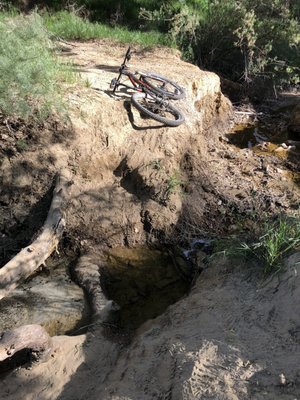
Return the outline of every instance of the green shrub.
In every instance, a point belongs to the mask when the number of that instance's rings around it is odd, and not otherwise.
[[[231,0],[224,2],[220,0],[212,0],[204,17],[199,23],[194,50],[197,61],[203,67],[215,70],[231,79],[252,83],[258,82],[273,86],[274,84],[281,87],[287,84],[293,84],[299,81],[300,71],[299,67],[300,61],[300,23],[294,16],[288,2],[281,0],[242,0],[238,2]]]
[[[6,115],[13,115],[20,116],[26,119],[30,116],[34,116],[38,118],[43,118],[53,111],[63,111],[64,107],[61,95],[62,91],[63,83],[69,80],[71,76],[70,69],[59,62],[55,56],[53,50],[53,43],[50,41],[48,33],[44,26],[41,18],[36,13],[29,16],[20,16],[13,18],[5,18],[0,20],[0,55],[0,109]]]
[[[205,69],[214,70],[230,79],[243,81],[249,84],[257,81],[261,83],[276,84],[281,87],[287,84],[293,84],[300,81],[300,34],[299,7],[296,3],[283,0],[242,0],[238,2],[234,0],[200,0],[176,1],[165,1],[164,3],[155,9],[141,9],[140,17],[146,27],[157,28],[168,32],[173,41],[183,52],[184,57]]]

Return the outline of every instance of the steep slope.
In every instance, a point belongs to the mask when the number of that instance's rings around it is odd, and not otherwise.
[[[275,158],[266,158],[261,154],[253,154],[250,149],[239,150],[229,146],[225,135],[233,118],[232,105],[222,94],[219,77],[182,61],[176,51],[162,48],[153,50],[138,49],[131,60],[134,67],[157,72],[177,82],[186,89],[187,98],[176,103],[186,117],[186,123],[176,128],[169,128],[142,117],[130,102],[130,93],[110,93],[109,83],[116,75],[126,47],[104,41],[63,44],[63,57],[72,62],[86,82],[86,87],[74,87],[68,98],[71,107],[70,124],[47,123],[34,128],[3,124],[1,128],[1,171],[0,216],[2,255],[3,263],[28,242],[43,223],[51,198],[53,177],[61,168],[68,167],[73,173],[72,193],[67,213],[66,239],[63,244],[83,253],[100,252],[105,248],[120,245],[132,246],[139,243],[187,242],[191,236],[236,231],[236,215],[272,210],[294,211],[299,205],[299,185],[284,178]],[[164,315],[143,325],[137,333],[132,343],[120,332],[113,337],[101,320],[94,322],[88,334],[74,337],[56,337],[51,359],[47,363],[34,365],[31,370],[19,369],[3,378],[0,384],[0,398],[8,400],[21,398],[45,400],[106,399],[293,399],[299,395],[299,372],[297,365],[299,350],[299,318],[293,310],[299,308],[298,283],[299,256],[295,255],[289,262],[291,267],[279,282],[272,281],[262,286],[253,267],[236,260],[213,260],[197,281],[189,296],[169,308]],[[16,144],[18,140],[26,141],[26,148]]]

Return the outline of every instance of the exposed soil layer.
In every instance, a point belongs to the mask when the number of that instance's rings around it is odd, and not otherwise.
[[[187,98],[176,102],[185,114],[186,123],[176,128],[167,128],[149,119],[145,119],[130,105],[130,95],[122,92],[113,96],[108,89],[110,80],[115,77],[125,50],[123,46],[115,45],[105,42],[71,43],[63,53],[65,58],[73,61],[91,87],[72,91],[68,98],[71,108],[71,124],[64,126],[55,122],[25,125],[20,121],[1,121],[1,185],[0,202],[2,206],[0,215],[1,237],[1,262],[6,261],[36,233],[44,221],[51,199],[53,178],[64,165],[72,169],[74,182],[71,202],[68,209],[68,234],[79,247],[128,245],[132,246],[147,241],[170,241],[181,236],[184,240],[187,233],[229,233],[235,225],[235,215],[255,210],[285,212],[298,208],[299,189],[290,185],[289,172],[297,173],[298,163],[289,153],[284,159],[262,152],[254,152],[247,148],[237,150],[227,143],[226,133],[235,119],[229,102],[221,95],[219,77],[179,60],[179,54],[172,50],[138,51],[133,56],[134,67],[157,71],[176,81],[186,89]]]
[[[131,62],[138,69],[153,70],[177,82],[186,89],[187,99],[175,102],[185,115],[186,123],[176,128],[168,128],[142,116],[131,106],[129,93],[121,92],[114,95],[108,90],[111,79],[115,77],[126,48],[106,41],[64,44],[63,57],[72,62],[87,83],[87,87],[75,88],[68,95],[71,111],[70,122],[65,125],[52,121],[42,124],[1,120],[0,133],[0,184],[0,260],[2,265],[33,238],[42,226],[50,205],[55,174],[65,166],[73,172],[73,186],[67,214],[67,227],[61,247],[83,254],[122,246],[131,247],[145,243],[188,243],[196,237],[238,234],[241,224],[250,231],[263,213],[295,214],[299,206],[299,159],[287,150],[284,158],[270,152],[235,147],[228,142],[228,134],[235,121],[245,122],[245,113],[235,113],[229,101],[221,94],[219,77],[182,61],[176,51],[162,48],[148,51],[138,49]],[[299,308],[299,253],[290,258],[286,273],[267,282],[260,281],[258,267],[235,260],[214,260],[201,266],[205,268],[188,296],[167,309],[163,315],[142,325],[131,343],[118,332],[112,335],[101,317],[94,321],[90,334],[74,337],[53,337],[54,347],[50,361],[35,365],[29,370],[22,368],[7,375],[0,383],[0,399],[11,400],[20,398],[46,400],[105,399],[221,399],[295,399],[299,394],[299,317],[296,312]],[[290,121],[279,113],[279,118],[287,128]],[[279,148],[280,143],[269,140]]]

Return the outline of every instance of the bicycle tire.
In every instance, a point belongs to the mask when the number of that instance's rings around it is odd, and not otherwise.
[[[147,97],[147,93],[136,93],[132,95],[131,100],[132,104],[142,113],[168,126],[176,127],[183,123],[185,119],[181,112],[177,108],[172,105],[168,103],[163,107],[157,103],[156,99],[151,97]],[[159,114],[160,111],[163,114],[167,114],[169,117]]]
[[[144,82],[157,94],[161,95],[174,100],[181,99],[185,97],[185,92],[183,88],[176,83],[169,79],[160,75],[152,73],[144,73],[141,77]],[[167,89],[163,88],[167,86]]]

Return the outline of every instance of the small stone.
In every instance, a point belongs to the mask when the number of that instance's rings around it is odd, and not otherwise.
[[[245,361],[243,363],[243,367],[246,368],[250,366],[251,364],[250,360]]]
[[[282,372],[279,376],[279,382],[280,386],[284,386],[287,385],[287,381],[285,376]]]

